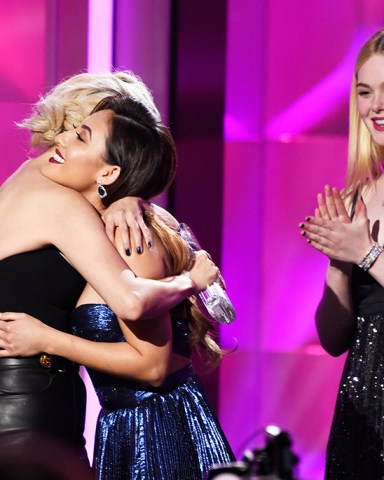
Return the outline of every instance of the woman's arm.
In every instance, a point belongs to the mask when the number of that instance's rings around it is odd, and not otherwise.
[[[352,304],[350,279],[352,267],[351,263],[331,259],[327,270],[324,291],[316,312],[316,326],[321,345],[330,355],[337,356],[345,352],[349,347],[354,327],[354,317]],[[340,194],[337,189],[332,189],[326,185],[325,190],[325,196],[318,194],[318,207],[315,214],[314,221],[323,221],[334,222],[349,225],[351,221]],[[321,238],[318,244],[315,237],[304,228],[304,224],[301,224],[302,234],[313,247],[324,253]]]
[[[43,195],[40,203],[36,202],[38,210],[35,214],[36,222],[34,230],[44,243],[51,243],[56,245],[69,261],[85,278],[119,317],[126,320],[137,320],[143,318],[153,318],[167,311],[188,296],[203,290],[217,278],[218,270],[205,254],[198,251],[195,263],[190,272],[160,281],[136,278],[126,265],[106,236],[100,218],[92,206],[73,191],[62,192],[63,188],[50,202]],[[39,210],[44,209],[44,214]]]
[[[91,368],[115,375],[124,376],[156,386],[160,385],[166,376],[171,348],[169,326],[170,322],[167,313],[160,318],[136,323],[143,325],[148,323],[145,337],[134,346],[126,342],[112,343],[94,342],[59,331],[24,313],[5,312],[0,315],[0,348],[0,357],[17,356],[32,356],[43,352],[53,355],[58,355]]]
[[[166,377],[171,353],[172,333],[170,317],[168,313],[156,318],[142,322],[124,322],[119,320],[120,325],[127,342],[111,343],[94,342],[58,331],[46,325],[29,315],[7,312],[2,315],[0,322],[0,346],[6,350],[0,352],[0,356],[24,356],[33,355],[43,352],[62,356],[85,366],[112,374],[124,376],[156,386],[160,385]],[[135,253],[127,261],[139,276],[161,278],[169,272],[167,255],[161,244],[157,238],[156,249],[145,249],[142,255]],[[88,284],[82,296],[79,303],[103,303],[103,301]],[[125,254],[119,237],[118,241],[121,253]]]
[[[338,356],[348,350],[350,343],[354,327],[354,316],[352,307],[351,290],[350,285],[351,265],[331,260],[330,264],[327,271],[325,285],[323,295],[317,308],[315,317],[317,330],[320,342],[323,348],[331,355]]]

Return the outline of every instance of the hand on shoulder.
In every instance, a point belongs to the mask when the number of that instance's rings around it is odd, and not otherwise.
[[[129,267],[135,274],[137,276],[142,278],[161,279],[169,275],[171,271],[170,260],[168,255],[161,241],[152,229],[151,233],[154,238],[154,245],[150,248],[145,245],[143,248],[135,249],[128,254],[124,247],[121,235],[118,228],[116,228],[115,235],[115,245],[121,256]]]

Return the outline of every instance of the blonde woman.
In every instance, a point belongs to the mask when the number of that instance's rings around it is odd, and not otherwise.
[[[99,102],[106,97],[121,94],[126,94],[145,105],[156,120],[161,123],[161,116],[154,102],[151,92],[138,76],[129,70],[117,71],[97,74],[84,72],[66,79],[54,87],[35,104],[31,116],[18,124],[31,132],[31,143],[33,147],[46,148],[53,146],[55,135],[70,130],[81,124],[84,118],[88,116]],[[170,223],[177,226],[177,222],[168,212],[154,204],[150,204],[142,199],[133,197],[123,199],[114,203],[103,213],[102,218],[105,223],[106,234],[113,242],[115,227],[119,225],[123,243],[128,254],[133,250],[141,251],[144,245],[152,245],[153,241],[150,230],[146,226],[142,214],[144,207],[161,215]],[[131,245],[131,234],[133,238]]]
[[[349,161],[347,183],[342,195],[336,189],[325,186],[325,197],[319,194],[319,206],[314,217],[309,217],[301,224],[302,234],[309,244],[330,258],[324,293],[316,313],[316,323],[321,343],[330,354],[335,356],[348,352],[337,401],[327,452],[326,479],[384,479],[384,389],[382,380],[384,376],[384,258],[382,245],[384,241],[384,178],[383,174],[384,142],[384,29],[371,37],[364,45],[358,54],[351,90],[350,113]]]

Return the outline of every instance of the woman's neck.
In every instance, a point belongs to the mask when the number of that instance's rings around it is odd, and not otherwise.
[[[86,192],[80,192],[93,207],[98,211],[100,215],[104,212],[106,208],[102,203],[100,198],[97,193],[97,184],[95,183],[94,189]],[[52,155],[52,149],[49,149],[43,153],[39,156],[28,161],[28,168],[35,169],[39,171],[44,177],[46,175],[42,172],[42,168],[46,165],[47,161]]]
[[[100,215],[101,216],[106,209],[97,193],[97,187],[96,185],[95,192],[80,192],[93,207],[97,210]]]

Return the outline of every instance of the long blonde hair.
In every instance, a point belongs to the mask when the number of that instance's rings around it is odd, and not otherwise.
[[[116,71],[101,74],[83,73],[75,75],[65,80],[53,88],[35,104],[31,116],[18,124],[20,127],[28,129],[32,135],[31,146],[51,146],[56,135],[64,131],[70,130],[79,125],[92,111],[98,103],[106,97],[122,94],[126,94],[146,106],[157,121],[161,121],[160,113],[154,103],[152,95],[140,78],[129,71]]]
[[[175,313],[182,311],[188,318],[189,333],[188,338],[190,347],[206,355],[211,366],[215,366],[221,359],[225,351],[220,348],[215,339],[217,335],[216,327],[204,314],[196,298],[192,296],[187,299],[175,309]],[[168,226],[157,216],[149,212],[145,212],[145,217],[147,225],[151,227],[162,242],[171,262],[171,270],[170,274],[177,275],[191,268],[192,257],[188,246],[186,243],[174,229]]]
[[[356,61],[352,83],[350,97],[350,115],[347,180],[343,195],[350,198],[357,189],[371,189],[374,183],[380,176],[383,170],[384,148],[375,143],[359,114],[357,106],[357,78],[360,68],[374,55],[384,55],[384,28],[374,34],[363,46],[360,50]]]

